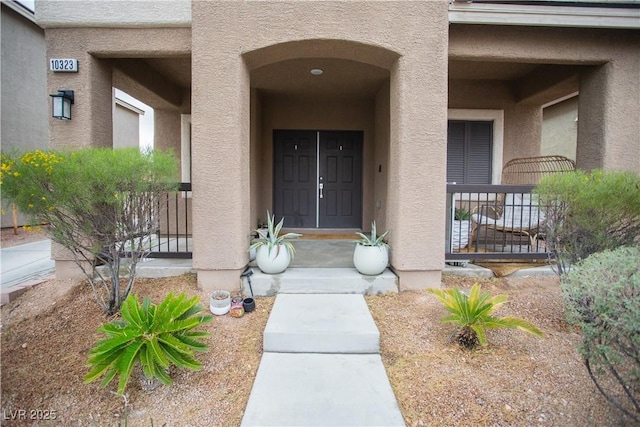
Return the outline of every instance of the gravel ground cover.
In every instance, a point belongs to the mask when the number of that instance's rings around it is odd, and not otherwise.
[[[489,345],[471,353],[447,342],[453,327],[438,321],[446,312],[435,298],[423,291],[404,292],[396,295],[374,296],[365,298],[381,333],[381,354],[407,426],[607,426],[626,425],[592,385],[575,347],[581,337],[566,324],[557,278],[481,279],[482,288],[509,295],[509,302],[500,309],[499,315],[515,315],[531,321],[543,330],[544,338],[537,338],[519,331],[493,330],[488,335]],[[95,329],[106,319],[83,281],[60,281],[52,280],[34,288],[2,308],[1,343],[2,425],[80,425],[103,426],[124,425],[124,419],[131,426],[235,426],[240,423],[260,360],[262,349],[262,333],[275,298],[257,298],[257,310],[240,318],[221,316],[202,327],[211,333],[209,351],[198,356],[204,365],[200,372],[178,371],[173,374],[174,384],[147,394],[132,382],[125,399],[114,395],[115,383],[105,389],[97,383],[83,385],[87,353],[99,336]],[[169,292],[198,295],[206,307],[209,296],[197,289],[195,276],[190,275],[164,279],[140,279],[133,290],[141,296],[150,296],[156,303]],[[474,280],[444,277],[444,286],[470,287]],[[29,417],[42,417],[55,414],[56,421],[46,422]],[[26,411],[25,420],[10,419],[20,410]]]

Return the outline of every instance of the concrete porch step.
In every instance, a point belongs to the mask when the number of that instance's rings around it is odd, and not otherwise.
[[[242,421],[241,426],[405,426],[404,421],[388,379],[380,356],[376,354],[310,354],[270,353],[264,352]]]
[[[320,294],[324,293],[337,294],[361,294],[368,295],[383,294],[389,292],[398,292],[398,283],[397,276],[388,269],[378,276],[367,276],[359,274],[355,268],[289,268],[280,274],[264,274],[256,267],[252,267],[253,274],[249,277],[254,296],[273,296],[277,294],[293,293],[302,294]],[[246,295],[251,295],[248,278],[243,276],[243,290]]]
[[[296,353],[348,353],[359,354],[378,353],[380,336],[363,296],[354,294],[320,294],[312,295],[280,293],[277,297],[265,328],[263,348],[265,352]]]
[[[191,259],[164,258],[148,258],[137,264],[136,273],[137,277],[146,278],[158,278],[174,276],[179,276],[185,274],[195,274],[196,270],[193,268]],[[102,275],[109,275],[108,268],[103,265],[96,268]]]

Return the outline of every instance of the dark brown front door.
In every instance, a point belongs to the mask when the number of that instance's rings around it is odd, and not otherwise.
[[[285,226],[295,228],[360,228],[362,212],[362,149],[363,133],[359,131],[282,131],[274,131],[274,214],[279,218],[285,216]]]

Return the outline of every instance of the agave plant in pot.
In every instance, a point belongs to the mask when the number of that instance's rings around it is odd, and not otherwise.
[[[361,274],[368,275],[377,275],[381,273],[386,269],[389,260],[388,251],[388,245],[384,240],[390,231],[387,231],[378,236],[374,220],[371,225],[371,234],[368,235],[358,232],[360,239],[355,241],[356,245],[354,252],[353,259],[354,266]]]
[[[301,234],[295,233],[288,233],[280,235],[281,230],[283,226],[284,217],[276,224],[275,217],[267,209],[267,227],[256,229],[258,236],[249,247],[256,250],[256,262],[261,271],[268,274],[277,274],[283,272],[289,265],[295,254],[295,247],[286,239],[296,238],[301,236]]]
[[[122,319],[103,324],[97,331],[106,334],[106,338],[99,340],[89,352],[88,365],[91,369],[85,377],[85,383],[89,383],[102,377],[101,386],[107,386],[117,375],[119,376],[117,393],[123,395],[135,367],[142,371],[141,382],[143,388],[154,380],[169,386],[172,381],[168,373],[170,366],[199,370],[202,364],[194,358],[194,353],[206,350],[207,346],[202,340],[210,335],[206,332],[193,330],[198,326],[213,319],[211,315],[200,313],[203,309],[199,304],[199,297],[188,298],[183,294],[176,296],[170,293],[159,305],[154,304],[146,297],[141,305],[137,296],[130,294],[124,302],[121,309]]]
[[[452,231],[452,241],[453,249],[461,249],[466,247],[469,242],[471,226],[471,212],[465,207],[455,209],[454,219]]]

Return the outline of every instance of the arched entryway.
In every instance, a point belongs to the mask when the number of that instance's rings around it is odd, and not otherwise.
[[[252,114],[251,119],[251,214],[254,225],[264,221],[267,208],[278,217],[284,217],[286,227],[309,231],[327,229],[366,229],[373,219],[385,223],[384,209],[375,210],[375,200],[386,207],[386,172],[388,168],[389,91],[390,69],[398,55],[383,48],[342,40],[303,40],[266,47],[243,55],[246,62],[251,67],[250,76]]]
[[[285,9],[272,2],[192,2],[193,33],[192,48],[193,65],[192,138],[193,159],[194,255],[193,262],[201,287],[228,286],[247,267],[250,232],[273,204],[273,130],[354,131],[362,132],[362,201],[361,228],[367,229],[374,218],[379,228],[390,229],[391,263],[403,289],[440,283],[443,258],[441,249],[444,235],[447,86],[446,72],[447,2],[412,2],[401,8],[380,1],[366,5],[346,1],[339,5],[322,2],[289,3]],[[323,75],[311,75],[311,69],[323,69]]]

